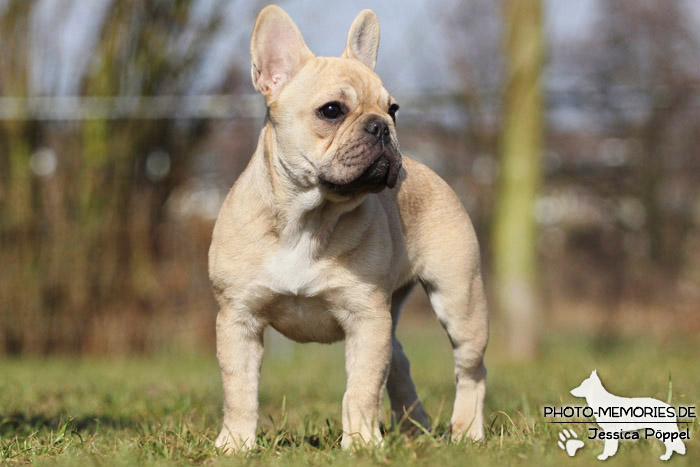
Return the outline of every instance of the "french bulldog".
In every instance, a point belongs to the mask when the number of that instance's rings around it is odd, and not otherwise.
[[[252,84],[266,99],[267,115],[255,152],[223,203],[215,226],[209,254],[209,274],[220,309],[216,320],[217,354],[223,380],[224,400],[223,428],[214,444],[227,453],[254,447],[258,416],[258,389],[263,351],[263,332],[268,325],[297,342],[329,343],[345,339],[347,386],[342,402],[342,447],[381,442],[380,423],[384,388],[388,390],[393,418],[429,427],[429,420],[412,383],[408,360],[394,334],[403,302],[416,283],[421,283],[452,345],[455,363],[456,395],[451,423],[452,439],[483,439],[483,406],[486,372],[483,360],[488,338],[488,316],[480,269],[479,248],[473,227],[457,196],[441,178],[425,166],[400,154],[396,130],[397,104],[374,71],[380,36],[378,19],[372,10],[361,11],[351,26],[345,49],[340,57],[314,57],[292,19],[277,5],[261,10],[251,38]]]

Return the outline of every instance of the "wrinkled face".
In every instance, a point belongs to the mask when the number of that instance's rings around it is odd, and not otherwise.
[[[345,58],[320,57],[309,60],[284,88],[278,98],[270,104],[270,119],[275,129],[286,168],[307,180],[312,180],[330,193],[344,196],[381,191],[385,187],[395,187],[401,167],[401,161],[395,127],[395,116],[398,106],[374,72],[356,60]]]

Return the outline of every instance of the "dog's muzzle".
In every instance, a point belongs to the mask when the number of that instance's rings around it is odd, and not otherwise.
[[[381,191],[386,187],[392,188],[396,185],[401,167],[401,157],[399,152],[393,148],[387,148],[377,156],[371,164],[356,178],[346,183],[335,183],[321,175],[320,178],[321,184],[330,190],[342,195],[348,195],[360,193],[377,193]]]
[[[364,193],[378,193],[386,187],[392,188],[396,186],[401,168],[401,155],[390,127],[390,123],[383,117],[376,114],[369,114],[355,125],[350,138],[320,167],[319,178],[321,185],[334,192],[343,195],[350,195]]]

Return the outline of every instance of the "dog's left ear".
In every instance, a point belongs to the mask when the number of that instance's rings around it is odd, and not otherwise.
[[[349,31],[346,48],[340,57],[357,59],[371,69],[374,70],[376,64],[380,35],[379,21],[375,13],[371,10],[365,9],[358,14]]]

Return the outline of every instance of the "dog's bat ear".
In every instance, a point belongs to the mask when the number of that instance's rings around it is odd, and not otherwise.
[[[268,101],[277,97],[283,87],[313,55],[306,45],[301,33],[287,13],[281,8],[275,5],[269,5],[262,10],[258,16],[251,39],[251,54],[252,60],[251,77],[256,90],[263,94]]]
[[[376,64],[380,35],[379,21],[375,13],[371,10],[365,9],[358,14],[349,31],[346,48],[340,57],[357,59],[373,70]]]

